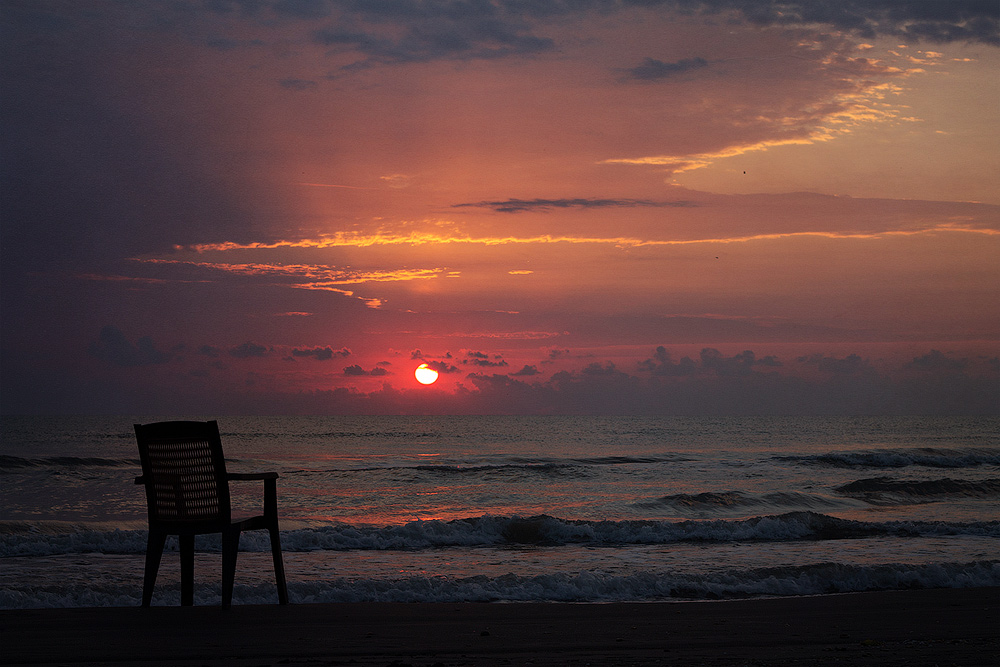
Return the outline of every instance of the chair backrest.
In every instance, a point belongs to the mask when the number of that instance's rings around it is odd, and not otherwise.
[[[220,437],[217,422],[170,421],[134,425],[146,491],[150,522],[182,523],[207,522],[228,522],[231,518],[229,487]]]

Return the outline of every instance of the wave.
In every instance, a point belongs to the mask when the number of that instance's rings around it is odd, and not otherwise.
[[[531,477],[554,478],[570,477],[579,478],[591,476],[585,469],[579,466],[550,463],[542,464],[504,464],[484,465],[426,464],[403,466],[388,466],[357,468],[310,469],[300,468],[288,472],[298,478],[335,479],[350,479],[360,474],[372,474],[410,482],[435,480],[435,483],[444,483],[449,478],[465,478],[476,475],[484,480],[516,478],[520,481]]]
[[[587,470],[592,467],[645,464],[672,463],[689,459],[676,455],[655,456],[619,456],[585,457],[558,459],[539,457],[509,457],[504,462],[467,464],[449,463],[374,466],[355,468],[300,468],[293,471],[295,475],[309,476],[318,475],[350,476],[358,473],[405,474],[413,473],[419,475],[439,477],[481,475],[505,475],[509,473],[523,473],[548,477],[574,476],[579,477],[589,477],[596,473]]]
[[[647,572],[619,575],[590,572],[521,576],[510,574],[495,577],[477,576],[458,578],[420,576],[378,579],[337,578],[287,583],[291,603],[378,602],[598,602],[729,599],[774,596],[792,596],[922,588],[963,588],[1000,586],[1000,561],[976,561],[963,563],[849,565],[833,563],[729,571],[700,576]],[[134,606],[139,604],[140,582],[101,579],[82,584],[58,585],[21,582],[0,591],[0,608],[80,607],[85,606]],[[237,584],[234,593],[235,604],[265,604],[275,602],[274,584]],[[195,605],[219,605],[220,589],[219,583],[195,582]],[[180,596],[179,583],[162,582],[157,588],[153,604],[178,605]]]
[[[842,468],[900,468],[912,466],[919,466],[937,468],[953,468],[976,467],[984,465],[1000,465],[1000,448],[951,449],[929,448],[887,449],[832,452],[816,455],[778,456],[777,460],[793,462],[808,465],[821,465]]]
[[[295,434],[295,438],[325,441],[332,441],[348,439],[372,439],[370,440],[397,438],[417,439],[436,438],[441,437],[443,433],[426,431],[386,430],[353,430],[349,431],[299,432]],[[243,432],[230,434],[243,438],[287,438],[287,433],[282,431],[278,433],[268,432]]]
[[[65,468],[94,467],[136,467],[140,465],[139,458],[114,458],[58,456],[54,457],[26,458],[7,455],[0,455],[0,470],[5,470],[52,467]]]
[[[854,481],[834,489],[844,495],[863,499],[871,504],[894,504],[932,501],[939,498],[987,498],[1000,496],[1000,477],[976,481],[946,478],[934,480],[899,480],[887,477],[878,477]]]
[[[558,573],[526,577],[509,574],[497,577],[477,576],[457,579],[416,577],[393,580],[357,582],[341,580],[300,584],[293,593],[304,602],[418,601],[477,602],[509,601],[588,602],[725,599],[772,596],[794,596],[908,588],[950,588],[995,586],[1000,584],[1000,560],[969,563],[950,563],[916,566],[909,564],[891,564],[871,566],[855,566],[830,563],[815,565],[757,569],[696,576],[646,572],[623,576],[590,572],[576,574]],[[260,586],[269,599],[275,594]]]
[[[577,470],[590,466],[606,466],[669,463],[690,460],[679,455],[662,455],[658,456],[621,456],[579,457],[560,459],[540,457],[508,457],[506,462],[473,464],[445,463],[406,465],[390,465],[355,468],[305,469],[295,470],[296,474],[329,473],[380,472],[403,471],[418,471],[444,475],[451,474],[488,473],[500,471],[520,471],[550,473],[573,469]]]
[[[842,508],[847,504],[841,499],[797,492],[778,492],[766,494],[752,494],[736,491],[708,492],[694,494],[673,494],[651,501],[636,503],[638,507],[650,508],[669,507],[687,511],[695,510],[704,512],[721,511],[741,508],[745,509],[766,507],[776,509],[787,508],[810,509],[833,508]]]
[[[842,519],[818,513],[803,511],[738,520],[689,520],[676,522],[647,520],[609,521],[566,520],[546,515],[527,517],[484,516],[453,520],[419,520],[396,526],[334,524],[320,527],[282,531],[281,542],[285,552],[380,550],[420,550],[453,547],[490,547],[514,545],[611,547],[684,543],[815,541],[877,537],[934,537],[960,535],[1000,538],[1000,521],[962,523],[909,521],[867,522]],[[7,522],[0,525],[0,557],[24,556],[28,557],[86,553],[139,554],[145,553],[147,531],[131,528],[96,530],[71,524],[41,525],[24,522]],[[269,539],[262,530],[243,533],[241,550],[269,552]],[[221,547],[218,536],[198,536],[198,550],[219,551]],[[168,549],[176,549],[176,542],[168,542]]]
[[[613,465],[636,464],[661,463],[668,463],[692,460],[688,457],[676,454],[667,454],[669,455],[647,456],[619,456],[587,457],[570,459],[571,461],[590,465]]]
[[[557,475],[566,474],[569,469],[579,467],[571,465],[555,463],[509,463],[507,464],[488,464],[472,465],[450,464],[426,464],[407,466],[394,466],[354,469],[348,472],[370,472],[374,471],[381,472],[413,471],[440,476],[482,474],[513,472],[526,472],[547,475]],[[346,472],[341,469],[335,472]]]

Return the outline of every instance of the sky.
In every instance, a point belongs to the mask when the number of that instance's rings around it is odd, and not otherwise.
[[[5,414],[1000,414],[1000,8],[994,0],[701,0],[0,0],[2,197],[0,201],[0,410]],[[418,384],[412,372],[422,362],[441,372],[433,385]]]

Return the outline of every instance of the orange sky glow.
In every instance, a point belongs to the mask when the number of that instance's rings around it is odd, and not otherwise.
[[[407,2],[359,4],[333,0],[256,2],[3,2],[4,50],[3,412],[230,413],[717,413],[994,412],[1000,409],[1000,172],[998,16],[969,14],[974,3],[956,2],[936,17],[900,17],[910,2],[839,3],[818,23],[800,2],[762,3],[753,17],[732,3]],[[434,385],[418,385],[413,370],[424,362],[441,374]]]

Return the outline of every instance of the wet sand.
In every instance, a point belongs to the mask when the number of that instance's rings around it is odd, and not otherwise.
[[[739,601],[588,604],[524,603],[363,603],[236,606],[227,612],[215,607],[94,608],[0,611],[0,663],[12,665],[248,665],[381,665],[385,666],[534,665],[995,665],[1000,664],[1000,588],[901,591]]]

